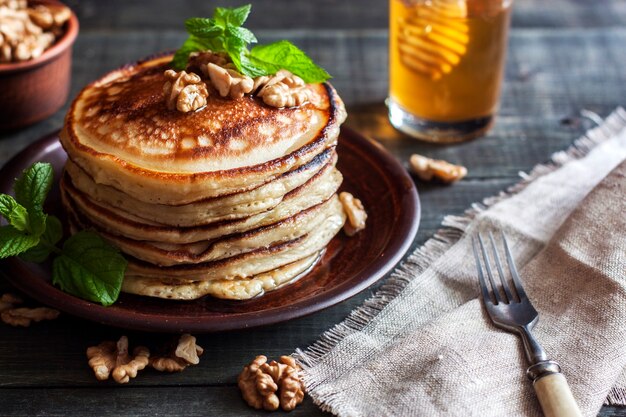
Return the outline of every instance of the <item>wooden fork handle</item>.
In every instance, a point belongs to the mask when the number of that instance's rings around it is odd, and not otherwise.
[[[549,373],[539,377],[533,383],[535,391],[540,403],[542,409],[546,417],[582,417],[581,412],[572,394],[565,377],[562,373]]]

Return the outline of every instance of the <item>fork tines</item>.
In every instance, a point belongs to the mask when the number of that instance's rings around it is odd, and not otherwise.
[[[489,240],[491,244],[492,257],[495,261],[499,284],[493,275],[495,275],[491,266],[490,257],[484,243],[482,236],[478,232],[477,237],[472,237],[472,244],[478,272],[479,280],[483,298],[485,302],[491,302],[496,305],[502,303],[507,304],[520,302],[522,298],[526,298],[509,246],[504,233],[501,234],[510,275],[513,283],[513,292],[509,284],[508,279],[504,272],[493,234],[489,231]],[[485,269],[492,292],[494,298],[490,295],[489,286],[483,272]]]

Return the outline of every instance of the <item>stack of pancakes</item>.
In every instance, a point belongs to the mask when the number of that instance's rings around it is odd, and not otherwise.
[[[266,106],[258,98],[224,99],[212,90],[206,107],[190,114],[166,109],[163,97],[164,72],[171,57],[164,56],[119,69],[86,87],[75,100],[67,116],[60,140],[69,156],[61,182],[62,198],[73,230],[94,229],[123,252],[129,261],[122,289],[126,292],[164,298],[193,299],[209,294],[219,298],[248,299],[285,284],[306,272],[314,265],[328,243],[344,224],[345,215],[336,194],[343,177],[335,167],[337,159],[335,149],[340,127],[346,116],[343,104],[333,88],[327,84],[310,85],[311,102],[295,108],[278,109]]]

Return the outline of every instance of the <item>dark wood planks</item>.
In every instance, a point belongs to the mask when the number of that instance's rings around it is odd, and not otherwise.
[[[512,33],[500,114],[493,130],[481,140],[453,147],[442,147],[420,144],[409,139],[392,129],[387,120],[384,102],[387,90],[387,40],[385,31],[358,33],[339,31],[311,34],[299,32],[260,32],[263,38],[270,40],[288,37],[299,43],[334,75],[333,82],[347,104],[350,114],[348,124],[379,140],[403,160],[415,150],[468,164],[471,177],[505,176],[510,177],[538,162],[544,161],[553,152],[564,148],[589,125],[578,116],[583,107],[604,116],[617,106],[623,104],[626,96],[626,74],[622,69],[626,64],[622,46],[626,43],[626,28],[605,30],[569,31],[520,30]],[[86,84],[110,70],[144,56],[175,47],[185,36],[180,32],[167,32],[152,33],[130,31],[121,33],[84,33],[75,46],[72,97]],[[61,126],[66,107],[51,118],[32,127],[13,133],[0,133],[0,160],[0,164],[32,141]],[[525,152],[519,152],[517,147],[523,147]]]
[[[626,56],[622,53],[626,38],[626,2],[606,0],[591,2],[584,0],[519,0],[515,7],[501,114],[493,130],[485,138],[462,145],[443,147],[420,143],[404,137],[389,126],[383,101],[387,90],[387,2],[376,0],[297,2],[289,0],[253,1],[256,11],[249,22],[264,43],[287,37],[302,46],[336,77],[332,80],[347,103],[351,115],[347,124],[377,139],[404,162],[413,151],[466,164],[471,172],[465,180],[451,187],[418,183],[422,204],[422,221],[413,249],[434,234],[446,214],[460,214],[472,203],[494,194],[517,181],[517,173],[547,159],[551,153],[565,148],[592,123],[579,117],[579,110],[585,107],[604,116],[618,105],[626,105]],[[311,343],[324,331],[341,320],[375,290],[375,286],[352,299],[314,315],[267,328],[198,337],[206,352],[200,365],[172,375],[147,371],[126,387],[95,381],[83,355],[87,346],[128,333],[132,343],[159,344],[168,336],[124,331],[65,316],[54,322],[34,325],[29,329],[15,329],[0,325],[0,415],[20,415],[268,415],[248,409],[240,399],[235,383],[240,367],[260,352],[275,357]],[[218,3],[153,1],[147,9],[146,2],[119,0],[71,0],[81,19],[81,34],[75,47],[72,95],[91,80],[120,65],[161,50],[176,48],[186,36],[180,29],[182,18],[204,13]],[[0,133],[0,165],[19,150],[42,135],[62,126],[64,109],[48,120],[22,131]],[[298,416],[324,415],[309,401],[289,415]],[[626,408],[604,406],[601,417],[626,416]],[[0,293],[8,286],[0,278]],[[226,1],[219,4],[241,4]]]
[[[243,402],[235,386],[221,387],[186,387],[170,386],[146,389],[133,386],[112,389],[94,388],[81,389],[73,388],[4,389],[0,391],[3,401],[2,415],[6,417],[25,416],[44,416],[51,417],[84,416],[96,415],[102,417],[134,416],[139,417],[170,416],[179,415],[187,417],[224,416],[228,415],[239,416],[269,416],[268,412],[252,410]],[[302,404],[290,413],[279,411],[271,413],[272,416],[310,417],[317,416],[329,416],[333,414],[321,412],[308,397]],[[624,407],[605,406],[597,417],[624,417]]]
[[[146,7],[146,2],[137,0],[109,0],[105,2],[98,0],[65,0],[81,17],[81,23],[84,29],[124,29],[133,28],[151,30],[182,29],[182,19],[195,16],[210,16],[216,6],[239,6],[246,3],[252,3],[254,11],[246,25],[253,29],[296,28],[301,29],[345,29],[386,28],[388,23],[388,0],[328,0],[306,1],[280,0],[260,0],[238,1],[231,0],[209,1],[184,1],[154,0],[150,1],[150,7]],[[514,4],[513,23],[514,27],[555,27],[594,27],[623,26],[626,21],[626,3],[620,0],[515,0]]]

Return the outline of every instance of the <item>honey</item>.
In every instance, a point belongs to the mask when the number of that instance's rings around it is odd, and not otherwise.
[[[390,0],[390,98],[393,103],[417,118],[435,122],[463,122],[492,116],[496,110],[502,78],[511,6],[508,1],[480,0]]]

